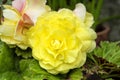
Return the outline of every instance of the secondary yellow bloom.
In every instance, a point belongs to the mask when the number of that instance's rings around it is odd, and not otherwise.
[[[37,19],[37,17],[46,12],[49,11],[49,7],[45,5],[46,1],[47,0],[15,0],[12,2],[12,6],[8,5],[4,5],[3,16],[4,18],[1,25],[0,26],[0,36],[1,40],[5,42],[10,45],[16,45],[23,49],[26,49],[28,47],[26,35],[26,31],[32,26],[33,26]]]
[[[90,19],[90,20],[87,18],[89,17],[93,19],[92,15],[88,16],[85,16],[85,19],[82,19],[75,14],[76,13],[71,11],[71,10],[66,9],[62,9],[57,12],[53,11],[45,14],[39,17],[35,26],[30,29],[28,34],[29,42],[31,46],[32,50],[32,54],[34,58],[38,60],[41,67],[45,69],[49,72],[53,74],[63,73],[67,73],[70,69],[78,68],[82,66],[85,63],[86,59],[86,53],[94,49],[95,47],[95,42],[96,34],[90,27],[91,23],[93,23],[93,20]],[[84,14],[88,15],[87,13]],[[92,22],[88,22],[88,21],[90,21]]]

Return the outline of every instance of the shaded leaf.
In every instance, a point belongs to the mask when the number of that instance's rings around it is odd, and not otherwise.
[[[32,56],[32,50],[29,48],[26,49],[28,50],[23,50],[17,47],[15,51],[15,54],[16,52],[17,56],[21,56],[26,59],[29,58],[33,57]]]
[[[14,55],[13,50],[8,47],[8,45],[0,41],[0,72],[5,72],[6,71],[13,70],[14,66]]]
[[[8,71],[8,72],[1,73],[0,76],[0,80],[24,80],[20,77],[22,76],[16,72],[11,71],[13,72]]]
[[[82,72],[80,68],[76,69],[75,69],[71,71],[69,76],[70,80],[80,80],[84,77],[83,76]]]

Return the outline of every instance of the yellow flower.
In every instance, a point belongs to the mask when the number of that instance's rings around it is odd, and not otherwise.
[[[75,14],[76,13],[68,9],[62,9],[57,12],[53,11],[45,14],[39,17],[34,27],[31,27],[29,31],[28,32],[29,43],[30,43],[32,50],[32,54],[34,58],[38,60],[41,67],[45,69],[49,72],[53,74],[63,73],[67,73],[70,69],[78,68],[82,66],[85,63],[86,59],[86,53],[94,49],[95,47],[95,42],[96,34],[90,27],[93,22],[93,20],[89,20],[88,17],[90,17],[93,19],[92,15],[88,16],[85,16],[86,19],[82,19]],[[89,14],[84,13],[87,15]],[[87,22],[90,21],[92,22]],[[86,21],[87,20],[89,21]]]
[[[36,21],[38,16],[48,11],[49,11],[49,7],[45,5],[46,1],[47,0],[15,0],[12,2],[12,6],[8,5],[4,5],[3,15],[4,17],[2,23],[2,25],[0,25],[0,36],[1,40],[5,42],[10,45],[16,45],[23,49],[26,49],[28,47],[26,35],[26,31],[32,26],[33,26]]]

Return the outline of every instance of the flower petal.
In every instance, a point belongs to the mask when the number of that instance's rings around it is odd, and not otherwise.
[[[86,27],[91,27],[92,26],[94,22],[93,15],[92,14],[87,12],[86,15],[84,22]]]
[[[26,0],[15,0],[12,2],[12,6],[18,10],[20,12],[22,12],[24,9],[26,4]]]
[[[29,17],[30,15],[31,20],[35,23],[37,19],[38,15],[39,16],[48,10],[49,10],[49,7],[46,7],[45,2],[46,4],[46,0],[27,0],[27,6],[25,12]]]
[[[0,34],[2,35],[9,36],[13,36],[16,24],[15,26],[15,22],[11,21],[5,20],[4,24],[3,22],[1,26],[0,24]]]
[[[73,12],[81,19],[84,21],[86,14],[86,9],[84,5],[80,3],[76,4],[76,7]]]
[[[14,21],[18,21],[20,17],[20,15],[15,9],[8,5],[4,5],[5,8],[7,8],[3,10],[3,14],[4,18]]]
[[[26,28],[27,29],[29,29],[32,25],[33,27],[33,23],[29,16],[28,16],[25,14],[24,14],[22,19],[20,19],[17,25],[16,29],[16,33],[19,34],[24,34],[23,30]]]

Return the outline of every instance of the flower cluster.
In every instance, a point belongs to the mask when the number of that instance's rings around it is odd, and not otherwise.
[[[23,49],[26,49],[28,47],[26,35],[26,31],[32,26],[34,25],[36,21],[38,16],[42,15],[44,13],[49,11],[50,9],[46,4],[45,6],[46,0],[15,0],[12,2],[12,6],[8,5],[4,5],[2,6],[6,9],[3,10],[3,14],[4,18],[2,22],[2,25],[0,25],[0,36],[1,40],[5,42],[10,45],[16,45]]]
[[[58,11],[50,11],[49,7],[45,5],[46,0],[15,0],[12,7],[7,5],[6,7],[5,5],[5,9],[3,12],[4,20],[2,24],[3,25],[0,25],[0,39],[8,44],[13,44],[18,46],[24,49],[27,47],[31,47],[32,51],[32,57],[39,61],[40,66],[45,69],[49,72],[53,74],[63,73],[67,73],[70,69],[78,68],[82,66],[85,63],[86,59],[86,53],[91,51],[95,48],[96,44],[95,45],[96,34],[91,28],[92,25],[94,21],[93,18],[92,14],[86,12],[86,9],[84,5],[80,3],[76,5],[76,7],[73,11],[68,9],[61,9]],[[21,4],[19,6],[18,2],[19,3]],[[33,5],[36,5],[36,6],[33,7]],[[37,5],[35,3],[39,3]]]

